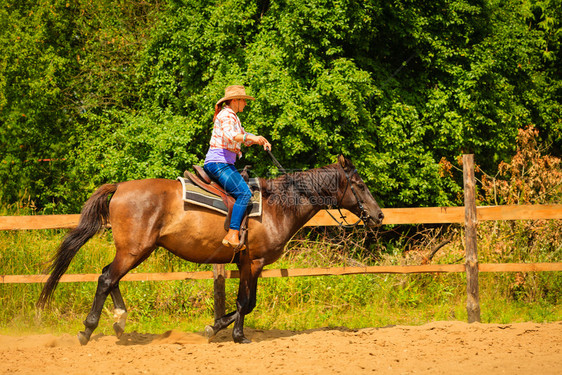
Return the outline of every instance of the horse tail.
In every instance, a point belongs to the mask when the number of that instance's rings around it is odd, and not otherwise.
[[[42,308],[49,301],[62,276],[66,271],[79,249],[103,227],[109,222],[109,199],[107,198],[117,190],[118,184],[105,184],[98,188],[83,206],[77,227],[70,231],[64,239],[52,260],[48,270],[51,274],[43,288],[37,303],[38,308]]]

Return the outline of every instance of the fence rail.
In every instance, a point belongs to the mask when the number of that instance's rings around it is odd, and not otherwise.
[[[261,278],[301,277],[312,276],[334,276],[364,274],[405,274],[428,273],[465,273],[465,264],[437,264],[435,265],[412,265],[400,266],[396,265],[384,266],[344,267],[293,268],[289,269],[266,269],[262,271]],[[214,271],[197,271],[191,272],[140,273],[128,273],[120,281],[173,281],[214,279]],[[531,272],[562,271],[562,263],[485,263],[478,266],[479,272]],[[0,275],[0,283],[42,283],[46,282],[48,275]],[[96,282],[101,274],[66,274],[61,277],[60,282]],[[225,270],[224,279],[239,279],[239,272],[235,270]]]
[[[385,216],[384,225],[399,224],[431,224],[464,223],[464,207],[428,207],[426,208],[392,208],[382,209]],[[558,204],[551,205],[515,205],[493,206],[480,206],[476,208],[478,221],[503,220],[530,220],[553,219],[562,219],[562,205]],[[80,217],[78,213],[68,215],[42,215],[20,216],[0,216],[0,230],[30,230],[53,229],[68,229],[76,227]],[[307,226],[333,226],[337,224],[326,210],[322,210],[304,225]],[[358,219],[354,214],[346,210],[342,210],[347,220],[352,223]],[[329,210],[334,216],[339,217],[339,210]]]

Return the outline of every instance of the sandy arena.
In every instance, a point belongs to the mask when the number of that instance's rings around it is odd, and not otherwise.
[[[160,335],[131,333],[126,333],[119,339],[112,336],[95,335],[87,346],[81,347],[74,335],[61,335],[0,336],[0,374],[202,374],[361,374],[365,373],[426,374],[562,374],[562,322],[542,324],[524,323],[502,325],[490,324],[470,324],[459,322],[435,322],[418,327],[400,326],[354,330],[340,329],[318,329],[298,332],[273,330],[267,331],[245,329],[246,335],[255,342],[247,345],[233,344],[230,330],[223,331],[209,343],[201,334],[170,331]]]

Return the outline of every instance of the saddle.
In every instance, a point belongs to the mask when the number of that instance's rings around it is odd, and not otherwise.
[[[228,211],[224,224],[224,229],[228,232],[229,228],[233,207],[236,199],[225,191],[220,184],[219,184],[209,176],[201,166],[197,165],[193,165],[193,167],[195,174],[188,171],[184,171],[184,178],[189,180],[202,189],[221,198]],[[243,217],[240,232],[240,248],[244,244],[247,232],[247,222],[250,210],[248,208]],[[248,172],[251,167],[252,166],[246,165],[240,174],[247,183],[249,182],[249,176]]]

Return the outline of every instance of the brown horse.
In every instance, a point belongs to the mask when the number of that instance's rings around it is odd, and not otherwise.
[[[244,317],[253,310],[256,304],[257,280],[264,266],[273,263],[282,255],[286,244],[295,233],[321,209],[335,206],[347,209],[360,217],[366,225],[375,226],[382,224],[383,215],[379,206],[349,160],[340,155],[337,163],[320,168],[288,174],[274,179],[259,179],[262,190],[262,216],[249,219],[248,226],[247,248],[236,254],[229,248],[222,245],[221,241],[224,236],[224,216],[213,211],[186,203],[182,199],[181,182],[172,180],[158,179],[138,180],[101,186],[84,205],[78,226],[67,235],[60,246],[50,268],[52,272],[43,289],[38,302],[39,307],[43,307],[50,298],[61,277],[80,248],[107,223],[111,223],[116,250],[113,262],[104,268],[100,277],[92,307],[85,321],[85,331],[79,333],[80,342],[85,345],[98,324],[104,303],[108,295],[112,297],[116,313],[122,317],[113,325],[118,337],[125,329],[126,309],[119,287],[119,282],[122,277],[146,259],[158,247],[163,247],[185,260],[198,263],[222,264],[235,262],[239,268],[240,276],[236,310],[216,320],[213,326],[206,329],[206,334],[210,337],[234,322],[233,339],[238,343],[250,342],[243,334]]]

